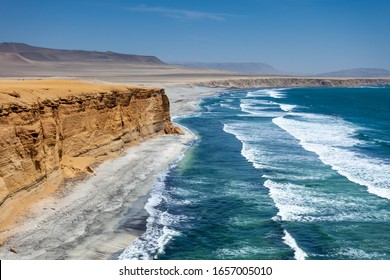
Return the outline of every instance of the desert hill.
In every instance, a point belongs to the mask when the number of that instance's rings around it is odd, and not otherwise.
[[[370,68],[358,68],[354,69],[351,69],[343,70],[332,72],[319,74],[318,76],[325,77],[377,77],[390,77],[390,71],[386,69]]]
[[[90,80],[99,79],[105,81],[138,84],[142,84],[151,82],[156,83],[164,81],[180,82],[184,81],[187,82],[194,79],[204,78],[237,77],[241,74],[224,71],[203,69],[196,69],[167,64],[154,56],[148,56],[128,54],[123,54],[111,52],[103,52],[79,50],[65,50],[45,48],[32,46],[22,43],[0,43],[0,78],[19,77],[37,77],[41,78],[52,77],[74,78]]]
[[[10,43],[6,42],[4,43],[0,43],[0,62],[4,60],[8,62],[14,62],[19,63],[23,59],[25,64],[32,61],[53,62],[114,62],[148,64],[165,64],[155,56],[148,56],[128,54],[122,54],[108,51],[108,52],[89,51],[79,50],[66,50],[45,48],[32,46],[22,43]]]

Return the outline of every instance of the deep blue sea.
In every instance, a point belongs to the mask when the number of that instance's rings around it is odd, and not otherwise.
[[[200,113],[176,120],[193,131],[199,138],[187,151],[181,160],[174,164],[168,172],[160,175],[146,206],[149,215],[146,232],[123,252],[120,258],[129,259],[355,259],[390,259],[390,87],[371,88],[313,88],[233,90],[202,101]]]

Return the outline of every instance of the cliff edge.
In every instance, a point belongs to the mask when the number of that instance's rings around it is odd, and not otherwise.
[[[18,194],[40,189],[52,185],[60,186],[66,178],[73,178],[84,172],[93,173],[92,164],[113,153],[121,151],[126,144],[133,144],[157,134],[164,134],[181,133],[171,122],[169,108],[169,101],[163,89],[119,86],[96,85],[73,81],[45,80],[21,80],[19,81],[0,81],[0,207],[5,205],[8,200]],[[9,210],[2,210],[2,220]]]
[[[327,77],[278,77],[262,77],[231,79],[223,79],[194,83],[199,86],[210,87],[239,88],[258,88],[281,87],[286,87],[290,88],[295,87],[345,87],[368,86],[375,86],[390,85],[390,78],[349,78]]]

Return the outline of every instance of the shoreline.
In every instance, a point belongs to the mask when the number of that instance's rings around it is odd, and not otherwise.
[[[123,153],[113,159],[109,159],[98,165],[93,176],[68,183],[64,188],[37,203],[31,211],[27,212],[26,217],[12,228],[0,233],[0,238],[6,235],[11,237],[5,239],[0,246],[0,259],[116,259],[132,242],[146,231],[146,220],[149,216],[144,207],[148,200],[150,192],[157,180],[157,176],[167,171],[175,160],[188,149],[188,145],[194,141],[194,134],[184,127],[186,132],[184,136],[174,135],[163,135],[145,141],[126,149]],[[163,87],[169,98],[171,107],[171,119],[188,115],[196,112],[199,108],[199,104],[203,98],[219,94],[229,88],[222,85],[207,85],[175,83],[148,83],[141,86]],[[118,182],[117,176],[118,172],[123,176],[132,177],[125,182]],[[11,252],[11,248],[15,249],[18,253]]]
[[[39,201],[26,213],[24,218],[12,227],[0,233],[4,240],[0,248],[0,259],[114,259],[136,239],[145,232],[148,214],[144,208],[158,175],[169,170],[171,164],[194,142],[195,136],[192,132],[183,127],[186,132],[184,136],[174,135],[168,135],[158,136],[126,149],[124,153],[115,158],[102,162],[95,170],[95,175],[78,181],[70,182],[58,191]],[[190,114],[196,111],[201,98],[217,94],[221,89],[200,87],[187,85],[163,85],[171,102],[171,117],[174,118]]]

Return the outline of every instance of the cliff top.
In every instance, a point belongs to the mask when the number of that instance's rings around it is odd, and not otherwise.
[[[134,87],[115,85],[100,85],[87,83],[78,81],[66,80],[5,80],[0,82],[0,104],[2,103],[29,102],[33,102],[42,99],[65,98],[65,97],[78,95],[86,93],[90,94],[97,93],[108,93],[114,91],[125,91],[136,88],[143,88],[141,87]]]

